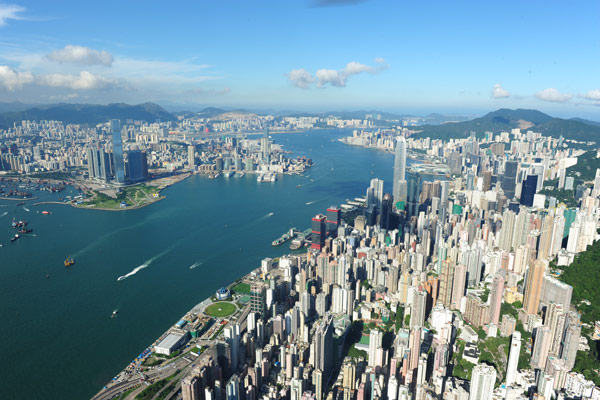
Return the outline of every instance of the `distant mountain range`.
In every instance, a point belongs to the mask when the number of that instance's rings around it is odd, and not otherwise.
[[[468,121],[435,125],[424,125],[417,128],[420,132],[415,135],[419,137],[429,137],[433,139],[447,140],[453,138],[461,138],[468,137],[471,131],[475,131],[478,136],[482,137],[487,130],[496,133],[503,131],[509,131],[514,128],[520,128],[525,131],[529,129],[543,134],[547,136],[558,137],[562,135],[565,139],[570,139],[580,141],[591,141],[600,142],[600,123],[577,118],[569,119],[556,118],[536,110],[518,109],[500,109],[478,118]]]
[[[156,104],[152,103],[146,103],[135,105],[130,105],[122,103],[116,103],[105,105],[79,104],[63,104],[41,105],[19,111],[18,106],[23,103],[4,103],[4,107],[0,107],[0,109],[5,108],[7,104],[12,106],[12,111],[0,112],[0,128],[5,128],[12,127],[15,122],[19,122],[23,120],[57,120],[62,121],[66,124],[83,124],[85,123],[93,125],[107,121],[110,119],[126,119],[141,120],[149,122],[164,121],[170,121],[175,120],[175,116]]]
[[[536,110],[516,109],[500,109],[469,121],[467,117],[430,114],[424,117],[408,115],[398,115],[385,112],[366,110],[318,113],[297,113],[292,111],[280,112],[271,115],[285,116],[334,116],[342,118],[365,119],[367,115],[381,115],[383,126],[390,125],[383,122],[387,120],[398,121],[402,119],[415,118],[426,124],[413,128],[418,131],[415,137],[428,137],[445,140],[468,137],[471,131],[475,131],[481,138],[486,130],[497,133],[515,128],[530,129],[548,136],[559,137],[581,141],[594,141],[600,143],[600,123],[579,118],[566,119],[556,118]],[[155,103],[146,103],[135,105],[120,103],[104,105],[82,104],[66,104],[34,105],[15,102],[11,103],[0,103],[0,127],[5,129],[22,120],[59,120],[65,123],[87,124],[94,125],[114,118],[123,120],[130,119],[150,122],[176,120],[176,115],[197,116],[207,118],[214,118],[224,114],[225,118],[233,114],[265,114],[259,111],[249,111],[240,109],[207,107],[200,110],[171,113]]]

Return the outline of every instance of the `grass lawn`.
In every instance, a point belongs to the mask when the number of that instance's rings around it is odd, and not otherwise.
[[[238,283],[238,284],[232,287],[232,291],[238,294],[250,294],[251,292],[251,287],[249,284],[243,283]]]
[[[208,315],[215,317],[223,317],[228,316],[232,314],[236,311],[236,307],[231,302],[218,302],[214,303],[207,307],[204,312]]]

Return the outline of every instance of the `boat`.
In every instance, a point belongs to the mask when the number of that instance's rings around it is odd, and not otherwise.
[[[300,189],[302,185],[301,186],[300,184],[296,186],[296,189]]]
[[[15,240],[19,239],[20,236],[17,234],[16,234],[9,240],[12,242],[17,241]]]
[[[33,230],[29,228],[25,227],[22,227],[18,232],[22,234],[24,234],[31,233]]]
[[[64,266],[67,267],[71,266],[71,265],[75,264],[75,260],[72,258],[67,258],[64,262]]]
[[[117,315],[119,311],[118,310],[114,310],[112,313],[111,318],[115,318]]]
[[[16,203],[16,206],[20,206],[25,204],[25,202],[20,202]]]
[[[50,213],[49,211],[44,211],[46,210],[42,211],[42,214],[47,215],[51,214]]]

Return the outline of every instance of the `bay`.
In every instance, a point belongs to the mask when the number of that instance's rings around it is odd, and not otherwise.
[[[310,226],[310,218],[331,205],[343,203],[348,198],[363,197],[370,180],[375,177],[384,178],[386,191],[391,192],[393,154],[346,145],[336,140],[352,133],[347,130],[317,130],[308,132],[272,135],[272,139],[297,156],[304,155],[312,158],[316,165],[301,176],[280,176],[276,183],[257,183],[254,175],[210,180],[201,176],[194,176],[164,190],[165,199],[147,207],[123,212],[108,212],[78,209],[62,205],[33,206],[34,200],[17,207],[13,201],[0,201],[0,311],[0,399],[81,399],[90,397],[193,306],[224,286],[260,265],[260,259],[290,253],[287,244],[273,248],[270,243],[292,226],[303,230]],[[9,244],[9,239],[16,232],[9,226],[12,218],[28,220],[35,233]],[[62,266],[66,256],[74,257],[77,263],[68,269]],[[44,194],[37,201],[51,199],[57,195]],[[114,309],[120,310],[117,318],[109,318]],[[42,215],[41,210],[51,211],[51,215]]]

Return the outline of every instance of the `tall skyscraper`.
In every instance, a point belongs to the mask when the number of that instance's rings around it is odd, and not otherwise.
[[[418,209],[420,204],[421,182],[421,176],[417,173],[413,173],[407,184],[407,210],[409,216],[414,216],[418,214]]]
[[[121,129],[120,120],[116,119],[110,120],[113,150],[113,159],[115,171],[115,181],[119,184],[125,184],[125,176],[123,154],[123,149],[121,133]]]
[[[329,235],[333,237],[337,236],[337,230],[341,222],[341,209],[337,206],[332,206],[327,209],[327,230]]]
[[[496,377],[496,371],[494,367],[483,364],[478,364],[473,369],[470,384],[469,400],[492,400]]]
[[[505,195],[509,200],[514,198],[515,194],[516,178],[518,166],[518,162],[512,161],[506,161],[504,167],[504,175],[502,181],[502,189]]]
[[[134,182],[144,180],[148,178],[148,170],[146,153],[141,151],[137,149],[132,149],[127,152],[128,159],[127,164],[127,176],[129,180]]]
[[[527,273],[527,278],[525,286],[524,299],[524,310],[529,314],[537,314],[541,297],[546,266],[545,262],[541,260],[536,260],[530,267]]]
[[[320,250],[324,246],[324,242],[327,235],[326,228],[326,218],[323,214],[319,214],[312,218],[312,222],[311,229],[312,229],[311,238],[312,243],[311,248]]]
[[[533,199],[537,189],[538,177],[537,175],[529,175],[522,184],[521,196],[520,200],[520,204],[530,207],[533,205]]]
[[[314,348],[315,360],[315,367],[323,372],[323,376],[327,383],[331,371],[333,356],[333,317],[330,315],[325,317],[321,324],[317,328],[315,335]]]
[[[381,209],[383,197],[383,189],[384,181],[377,178],[375,178],[370,181],[370,186],[367,192],[367,207],[374,205],[379,210]]]
[[[189,145],[188,148],[188,168],[192,169],[193,170],[195,166],[195,146],[193,145]]]
[[[507,368],[506,373],[506,385],[507,387],[511,385],[515,382],[516,378],[517,369],[520,352],[521,344],[521,335],[519,331],[515,331],[512,335]]]
[[[504,286],[504,278],[501,274],[496,274],[493,279],[492,284],[490,295],[490,315],[489,322],[497,326],[499,322],[500,312],[502,302]]]
[[[394,202],[402,201],[406,201],[406,176],[405,178],[406,170],[406,142],[404,136],[399,136],[396,143],[394,164],[393,187],[393,198]]]

